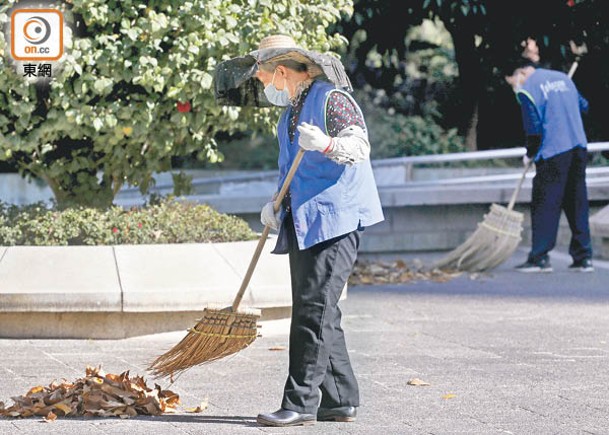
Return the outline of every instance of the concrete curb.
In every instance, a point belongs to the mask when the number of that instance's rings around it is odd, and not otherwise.
[[[209,303],[230,305],[240,285],[258,241],[228,243],[202,244],[42,247],[24,246],[0,247],[0,337],[59,338],[117,338],[187,328],[199,317],[202,309]],[[287,256],[270,254],[275,240],[272,236],[267,242],[253,278],[243,299],[243,306],[253,306],[264,309],[274,317],[286,317],[291,303],[289,264]]]

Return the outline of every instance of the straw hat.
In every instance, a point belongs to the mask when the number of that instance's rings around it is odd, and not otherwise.
[[[263,38],[260,42],[257,51],[259,51],[274,48],[299,48],[293,38],[289,36],[285,35],[272,35]]]
[[[298,46],[292,37],[285,35],[272,35],[264,38],[260,41],[258,49],[250,53],[261,64],[273,62],[280,62],[286,60],[291,60],[307,65],[307,71],[311,77],[316,77],[323,74],[322,68],[312,59],[323,57],[322,54],[306,50]]]
[[[308,50],[298,46],[292,37],[285,35],[272,35],[264,38],[260,41],[258,48],[244,56],[234,58],[221,62],[217,65],[214,77],[214,84],[216,101],[220,104],[227,105],[264,107],[270,105],[263,92],[264,88],[261,82],[255,76],[259,66],[268,63],[289,60],[298,62],[307,66],[307,71],[311,77],[330,82],[340,89],[352,91],[351,83],[340,60],[333,56]]]

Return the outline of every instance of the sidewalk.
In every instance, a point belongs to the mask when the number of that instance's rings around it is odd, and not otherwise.
[[[53,423],[43,423],[41,418],[21,420],[0,419],[0,433],[55,434],[254,434],[259,433],[352,434],[506,434],[607,434],[609,428],[609,263],[596,261],[594,274],[579,274],[565,270],[571,261],[565,255],[553,254],[554,274],[517,274],[511,268],[524,259],[526,252],[520,250],[505,264],[490,274],[473,277],[464,275],[448,283],[422,282],[398,286],[351,287],[347,301],[342,302],[344,317],[343,324],[361,390],[362,404],[358,420],[353,423],[319,423],[308,428],[262,428],[255,423],[256,414],[278,409],[287,366],[287,351],[270,351],[272,346],[287,346],[287,336],[275,321],[264,324],[261,339],[234,357],[188,371],[170,387],[182,397],[182,409],[195,407],[208,397],[210,407],[198,415],[184,412],[156,417],[139,417],[127,420],[60,418]],[[181,339],[183,331],[121,340],[0,340],[0,400],[12,405],[10,397],[23,394],[36,385],[47,385],[58,377],[73,380],[83,376],[86,365],[101,365],[106,372],[144,374],[146,363]],[[412,378],[418,378],[432,385],[416,387],[406,384]]]

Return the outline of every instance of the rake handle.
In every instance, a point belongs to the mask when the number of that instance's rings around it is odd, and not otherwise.
[[[255,251],[243,280],[240,288],[232,304],[232,311],[236,312],[240,304],[246,290],[249,284],[269,234],[271,227],[266,225],[261,235]],[[288,190],[291,182],[305,153],[304,149],[300,147],[281,188],[277,196],[274,201],[274,213],[278,212],[281,206],[282,201]]]
[[[507,208],[511,211],[513,209],[516,200],[525,178],[528,171],[533,164],[533,160],[531,160],[525,168],[517,186],[511,198]],[[572,78],[579,65],[579,56],[572,64],[568,73],[568,78]]]

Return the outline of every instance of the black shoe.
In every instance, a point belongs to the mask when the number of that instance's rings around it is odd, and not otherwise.
[[[524,263],[516,266],[516,271],[524,273],[543,273],[552,272],[553,269],[548,258],[547,257],[537,261],[532,261],[528,260]]]
[[[319,408],[317,414],[317,420],[321,421],[351,422],[355,421],[357,413],[357,408],[353,406],[344,406],[346,407],[326,408]]]
[[[316,416],[311,414],[303,414],[282,408],[275,412],[268,414],[259,414],[257,417],[257,422],[262,425],[269,426],[274,426],[285,427],[292,426],[311,425],[316,422]]]
[[[593,272],[594,268],[591,260],[587,258],[578,261],[574,261],[569,267],[569,269],[574,271],[581,272]]]

